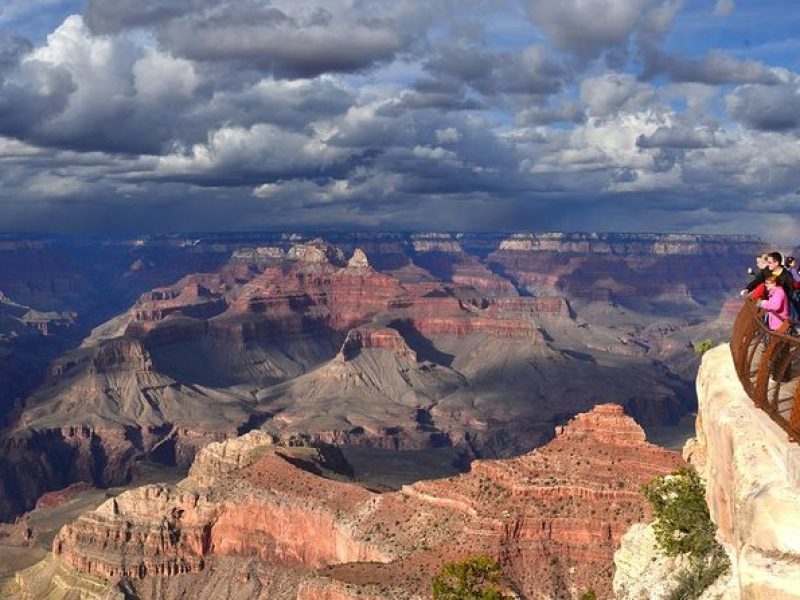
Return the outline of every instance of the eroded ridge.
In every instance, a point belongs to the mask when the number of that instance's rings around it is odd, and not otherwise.
[[[320,464],[319,450],[275,445],[272,435],[259,431],[202,449],[187,479],[174,486],[150,485],[122,494],[63,528],[54,541],[50,569],[67,569],[77,577],[99,578],[145,598],[155,598],[167,588],[176,596],[192,588],[203,599],[214,589],[232,589],[230,578],[245,578],[248,598],[428,598],[431,579],[444,562],[484,553],[498,558],[512,586],[528,599],[593,586],[602,596],[610,592],[613,553],[629,524],[646,520],[650,515],[638,487],[653,476],[669,472],[683,462],[677,454],[646,443],[642,429],[616,405],[605,404],[578,416],[558,431],[555,439],[545,446],[515,459],[476,461],[469,473],[456,477],[415,483],[398,492],[376,493],[350,482],[321,477],[302,465]],[[42,565],[17,575],[17,589],[46,589]]]

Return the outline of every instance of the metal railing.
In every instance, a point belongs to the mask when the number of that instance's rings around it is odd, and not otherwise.
[[[758,308],[756,300],[747,298],[735,321],[730,346],[737,374],[744,389],[755,405],[762,409],[779,425],[785,430],[794,442],[800,443],[800,338],[789,334],[790,322],[786,322],[776,331],[770,331],[764,322],[764,312]]]

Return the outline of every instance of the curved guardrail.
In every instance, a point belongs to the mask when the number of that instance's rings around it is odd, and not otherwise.
[[[747,298],[735,321],[730,345],[737,374],[744,389],[755,405],[762,409],[779,425],[785,430],[793,441],[800,443],[800,338],[788,334],[790,324],[786,321],[778,331],[770,331],[763,319],[764,312],[758,308],[756,300]]]

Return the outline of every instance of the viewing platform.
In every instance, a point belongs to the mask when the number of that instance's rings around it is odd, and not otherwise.
[[[795,443],[800,443],[800,348],[800,337],[789,334],[790,324],[788,320],[776,331],[771,331],[764,323],[764,311],[758,309],[756,299],[747,299],[736,319],[730,344],[736,372],[744,390],[755,405],[768,414],[772,420],[782,428]]]

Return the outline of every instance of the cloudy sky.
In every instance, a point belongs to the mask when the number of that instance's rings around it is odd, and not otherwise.
[[[798,242],[800,215],[800,6],[793,0],[87,0],[1,0],[0,5],[0,231],[131,233],[217,229],[555,230],[754,232],[781,242]]]

